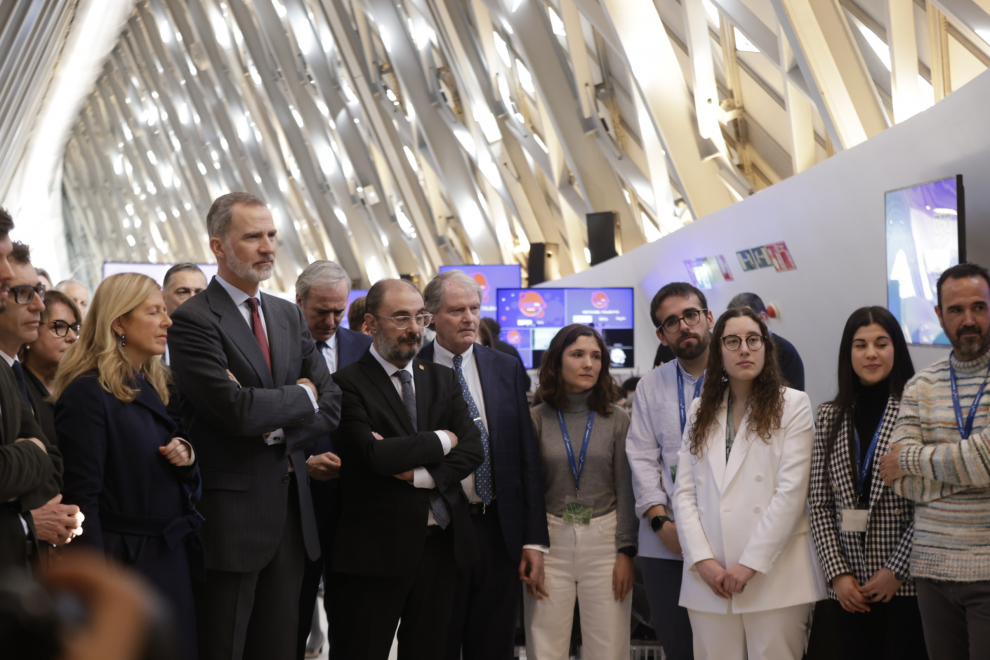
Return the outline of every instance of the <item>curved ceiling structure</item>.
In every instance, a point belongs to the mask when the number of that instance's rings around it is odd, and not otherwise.
[[[139,0],[68,136],[62,168],[71,270],[96,283],[102,261],[210,261],[203,220],[213,198],[226,191],[246,189],[270,203],[282,242],[273,287],[287,289],[309,260],[337,259],[360,286],[397,274],[430,278],[443,263],[525,263],[531,243],[557,244],[561,275],[582,270],[590,263],[585,215],[596,210],[617,212],[623,251],[651,241],[703,215],[733,203],[857,144],[930,106],[986,69],[990,63],[990,15],[974,0],[362,0]],[[61,21],[73,3],[35,0],[29,4],[59,6]],[[0,27],[11,1],[0,2]]]

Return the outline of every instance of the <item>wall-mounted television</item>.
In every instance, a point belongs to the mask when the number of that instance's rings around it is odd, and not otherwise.
[[[497,305],[495,297],[497,289],[521,288],[521,265],[514,265],[494,265],[480,266],[474,265],[442,266],[438,269],[441,273],[452,270],[459,270],[464,272],[475,279],[481,287],[482,292],[481,317],[496,318]]]
[[[898,320],[909,343],[923,345],[949,345],[949,341],[941,328],[934,308],[937,303],[937,280],[944,270],[965,261],[965,210],[962,174],[947,178],[891,191],[885,193],[886,256],[888,308]]]
[[[519,352],[527,369],[539,368],[544,353],[553,338],[561,328],[576,323],[592,326],[601,333],[609,352],[608,358],[612,368],[632,368],[634,364],[634,296],[632,288],[547,288],[531,289],[514,288],[497,290],[498,310],[497,319],[501,326],[501,339],[514,346]]]
[[[349,294],[343,320],[340,325],[345,328],[351,329],[349,324],[348,317],[349,310],[351,305],[355,299],[367,295],[368,291],[367,289],[353,289]],[[354,331],[360,331],[359,328]]]
[[[175,264],[144,263],[130,262],[105,262],[103,265],[103,279],[118,273],[133,272],[144,274],[155,280],[159,285],[163,284],[165,273]],[[216,264],[197,264],[204,273],[209,283],[216,274],[218,267]]]

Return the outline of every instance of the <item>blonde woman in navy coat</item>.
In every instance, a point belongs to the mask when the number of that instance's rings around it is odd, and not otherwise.
[[[124,273],[105,279],[94,295],[81,336],[62,359],[55,380],[56,428],[66,465],[62,501],[79,506],[85,517],[85,532],[75,542],[92,546],[144,575],[170,604],[185,658],[195,658],[195,626],[190,563],[197,555],[200,518],[194,507],[199,495],[199,475],[191,445],[177,436],[176,426],[166,412],[168,371],[161,361],[171,323],[157,282],[142,274]]]

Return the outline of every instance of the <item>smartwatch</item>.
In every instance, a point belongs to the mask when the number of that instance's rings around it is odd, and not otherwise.
[[[625,547],[618,549],[618,553],[623,554],[631,558],[635,557],[637,553],[637,549],[636,546],[625,546]]]
[[[669,516],[659,515],[652,518],[651,523],[651,528],[655,533],[661,530],[663,526],[666,522],[674,522]]]

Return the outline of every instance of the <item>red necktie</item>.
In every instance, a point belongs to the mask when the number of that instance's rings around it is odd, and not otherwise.
[[[259,301],[253,297],[246,300],[251,310],[251,324],[253,332],[263,353],[270,370],[271,368],[271,362],[269,346],[262,321],[259,311]]]

